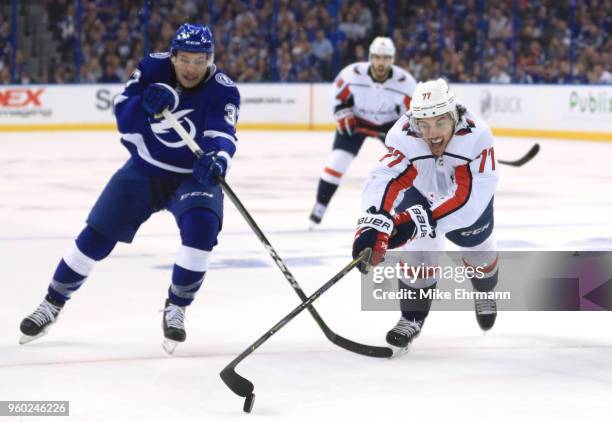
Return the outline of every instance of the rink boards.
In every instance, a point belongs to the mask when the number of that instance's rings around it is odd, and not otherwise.
[[[564,139],[597,140],[612,141],[612,85],[521,85],[499,84],[454,84],[453,88],[459,101],[488,122],[497,136],[538,137]],[[123,84],[83,84],[79,85],[9,85],[0,87],[0,131],[99,130],[114,130],[115,124],[112,109],[113,98],[122,92]],[[239,86],[242,98],[239,120],[239,130],[334,130],[331,101],[330,83],[256,84],[246,83]]]

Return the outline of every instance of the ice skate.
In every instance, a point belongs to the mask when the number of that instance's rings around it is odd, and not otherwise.
[[[388,332],[386,338],[387,343],[391,346],[394,351],[393,357],[400,355],[408,351],[409,347],[413,340],[419,336],[424,322],[423,320],[408,320],[402,316],[393,329]]]
[[[496,301],[493,299],[475,299],[475,312],[477,321],[481,329],[486,332],[492,328],[494,324],[496,319],[497,311]]]
[[[164,340],[162,344],[163,349],[169,354],[172,355],[179,343],[185,342],[186,334],[184,322],[185,320],[185,307],[181,307],[170,303],[169,299],[166,299],[165,306],[163,310],[162,326],[164,333]]]
[[[327,206],[317,202],[314,206],[312,210],[309,218],[310,222],[309,230],[313,230],[316,226],[320,224],[327,208]]]
[[[23,334],[19,341],[20,344],[25,344],[37,339],[47,334],[50,326],[56,322],[65,302],[58,301],[47,295],[37,309],[23,320],[20,325],[20,330]]]

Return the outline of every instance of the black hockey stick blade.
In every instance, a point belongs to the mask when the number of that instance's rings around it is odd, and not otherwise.
[[[379,358],[390,358],[393,354],[393,350],[388,347],[367,345],[354,342],[339,335],[332,333],[328,336],[326,331],[325,333],[330,341],[338,346],[354,353],[370,357]]]
[[[233,360],[220,372],[220,376],[224,383],[237,395],[246,398],[243,407],[243,411],[250,413],[254,403],[255,396],[253,392],[255,387],[252,382],[238,374],[235,369],[238,364],[257,349],[261,345],[292,320],[300,313],[306,309],[324,293],[340,280],[363,260],[368,260],[371,253],[371,249],[365,249],[360,255],[347,265],[304,301],[278,322],[258,339]]]
[[[237,395],[245,398],[253,394],[254,386],[252,382],[238,374],[233,367],[228,366],[220,372],[220,376],[224,383]]]
[[[517,160],[511,161],[502,160],[498,160],[499,163],[510,166],[519,167],[525,164],[535,157],[538,153],[540,149],[540,145],[536,143],[523,157]]]
[[[220,376],[224,383],[237,395],[246,398],[243,407],[243,412],[250,413],[253,407],[255,398],[254,390],[254,386],[252,382],[238,374],[233,367],[226,367],[221,371]]]

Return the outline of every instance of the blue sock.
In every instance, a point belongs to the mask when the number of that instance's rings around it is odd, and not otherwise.
[[[208,266],[208,262],[211,251],[217,243],[217,236],[219,231],[220,221],[216,214],[206,208],[194,208],[186,211],[181,217],[179,221],[182,242],[172,274],[172,283],[169,289],[169,298],[171,303],[180,306],[187,306],[191,304],[203,282]]]
[[[53,278],[48,288],[48,294],[54,299],[60,301],[65,301],[69,299],[72,293],[78,289],[84,282],[96,261],[100,261],[110,254],[116,243],[116,242],[102,235],[89,226],[86,226],[77,238],[74,244],[65,254],[56,268]]]

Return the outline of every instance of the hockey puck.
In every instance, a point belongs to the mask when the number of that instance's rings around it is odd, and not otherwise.
[[[243,411],[247,413],[250,413],[253,407],[255,399],[255,395],[256,394],[252,393],[250,395],[246,397],[244,403],[243,407]]]

